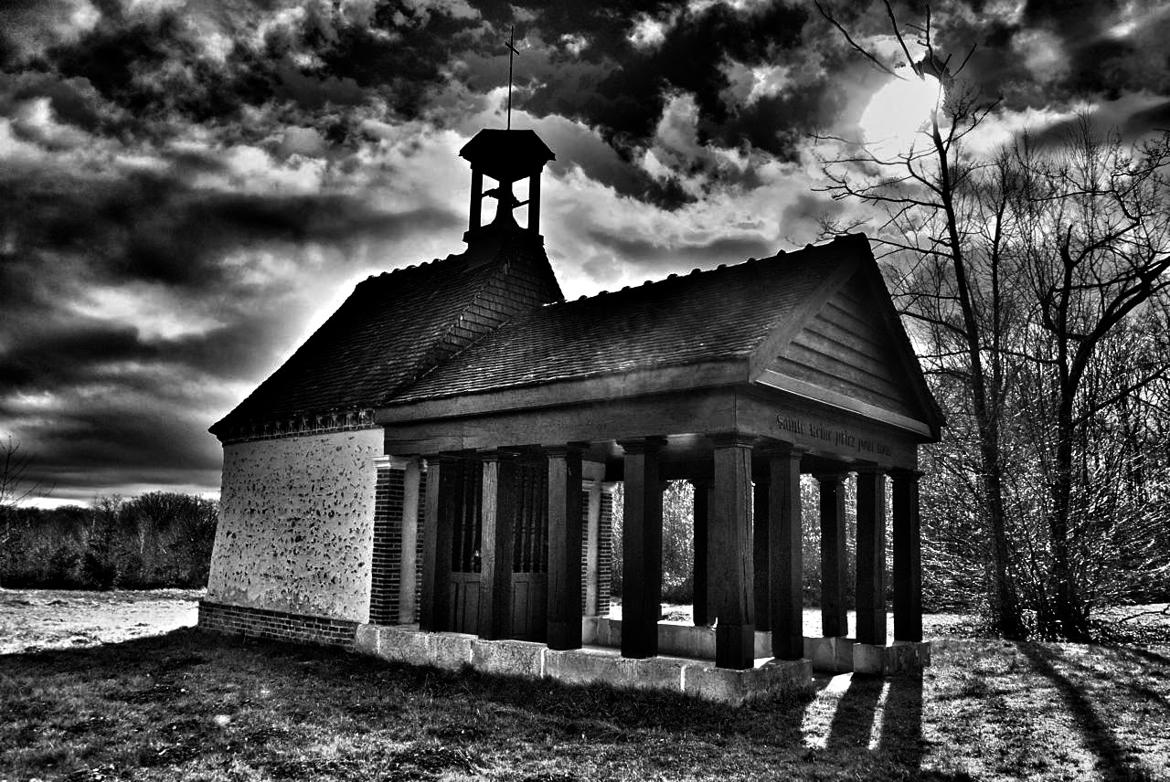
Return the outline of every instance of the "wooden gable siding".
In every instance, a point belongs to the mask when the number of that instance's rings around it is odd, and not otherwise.
[[[855,276],[832,296],[821,309],[786,346],[769,368],[783,375],[913,418],[922,416],[907,378],[902,377],[902,364],[891,343],[893,337],[881,316],[867,299],[860,276]]]

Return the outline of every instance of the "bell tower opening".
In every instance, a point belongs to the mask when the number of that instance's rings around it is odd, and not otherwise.
[[[469,225],[463,240],[469,241],[484,231],[507,229],[523,231],[539,236],[540,192],[540,177],[546,163],[555,159],[555,155],[533,130],[514,130],[486,129],[481,131],[458,153],[472,165],[472,182],[470,200]],[[488,198],[494,199],[497,203],[492,223],[484,225],[483,201]],[[516,183],[523,187],[527,179],[526,197],[522,200],[516,195]],[[494,187],[484,190],[484,176],[496,182]],[[523,226],[517,221],[516,212],[522,209],[525,213]]]

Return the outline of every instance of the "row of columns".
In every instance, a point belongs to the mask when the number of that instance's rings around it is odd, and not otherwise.
[[[697,482],[695,496],[695,622],[716,625],[716,665],[743,669],[754,665],[755,630],[772,630],[772,656],[785,660],[803,657],[802,532],[800,485],[801,450],[779,442],[765,446],[767,480],[757,480],[753,504],[752,457],[756,439],[733,433],[712,437],[714,478],[709,487]],[[625,657],[642,658],[657,655],[662,581],[662,488],[659,457],[665,438],[618,441],[624,452],[623,609],[621,652]],[[582,443],[545,449],[548,467],[548,535],[547,642],[551,649],[569,649],[581,646]],[[480,637],[503,638],[508,626],[512,542],[510,484],[515,461],[504,451],[478,454],[482,467]],[[422,630],[448,630],[453,508],[443,505],[458,502],[458,473],[467,454],[445,454],[427,461],[420,623]],[[884,474],[876,469],[857,469],[857,641],[884,646],[886,637]],[[921,588],[917,472],[895,470],[893,477],[894,611],[896,640],[921,641]],[[823,633],[827,636],[846,635],[844,591],[845,535],[843,474],[820,475],[820,500]]]
[[[694,621],[698,625],[715,624],[717,665],[743,669],[754,664],[754,630],[771,630],[773,656],[784,660],[803,657],[802,530],[800,483],[802,451],[780,442],[764,446],[767,469],[753,484],[751,470],[752,440],[732,435],[714,439],[714,482],[694,481],[695,567]],[[875,467],[857,467],[856,641],[884,646],[887,635],[885,592],[885,473]],[[921,571],[917,471],[891,470],[892,483],[895,640],[921,641]],[[825,637],[847,635],[845,574],[846,550],[844,473],[819,474],[822,584],[822,630]],[[647,630],[633,636],[646,639],[636,647],[623,645],[623,653],[644,657],[657,651]],[[626,486],[637,483],[636,464],[626,460]],[[642,518],[642,523],[660,530],[661,518]],[[626,529],[638,523],[627,503]],[[626,568],[627,594],[637,575]],[[628,614],[623,620],[623,641],[631,628]],[[656,599],[643,594],[638,601],[648,603]],[[653,575],[642,583],[656,583]]]

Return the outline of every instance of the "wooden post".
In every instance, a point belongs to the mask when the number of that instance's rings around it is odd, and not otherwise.
[[[757,631],[771,631],[771,594],[769,528],[769,479],[761,476],[753,485],[753,552],[755,615],[755,626]]]
[[[411,624],[415,621],[416,607],[416,590],[418,574],[417,547],[419,493],[421,473],[421,460],[416,457],[408,460],[405,467],[402,517],[400,567],[399,571],[398,624]]]
[[[864,468],[857,471],[857,567],[856,590],[857,642],[884,646],[886,642],[886,620],[884,578],[885,552],[885,507],[884,474],[876,468]]]
[[[919,480],[921,473],[914,471],[900,470],[892,473],[892,504],[894,635],[895,641],[909,641],[918,642],[922,641],[921,552],[919,498]]]
[[[482,203],[483,175],[480,171],[473,169],[472,174],[472,180],[470,208],[469,215],[469,226],[471,230],[478,229],[481,225]]]
[[[624,461],[623,584],[621,653],[623,657],[640,658],[656,656],[658,648],[657,625],[661,612],[662,498],[659,474],[659,450],[665,442],[665,438],[646,438],[641,440],[618,442],[625,452]]]
[[[800,485],[800,471],[801,451],[785,444],[770,450],[770,479],[771,489],[769,495],[771,530],[770,541],[772,636],[772,652],[774,657],[787,660],[797,660],[803,658],[802,515]]]
[[[435,632],[448,629],[450,609],[450,581],[454,515],[461,492],[461,466],[459,458],[447,453],[436,459],[428,459],[428,473],[424,538],[424,555],[420,613],[420,629]]]
[[[581,446],[571,446],[545,449],[548,459],[548,541],[549,562],[547,600],[547,646],[559,650],[581,648],[582,638],[581,524],[582,520],[581,497],[582,475]]]
[[[718,603],[714,607],[717,618],[716,631],[716,666],[725,668],[744,669],[753,667],[755,655],[753,544],[751,516],[751,455],[752,439],[737,433],[714,436],[714,479],[711,514],[708,578],[711,582],[722,581]]]
[[[694,549],[693,572],[693,622],[695,626],[708,626],[711,622],[709,609],[710,601],[710,592],[707,575],[708,565],[709,515],[711,489],[709,480],[692,480],[693,492],[693,545]]]
[[[528,221],[527,230],[535,234],[539,234],[540,202],[540,171],[530,176],[529,183],[528,210]]]
[[[479,611],[479,636],[488,639],[508,638],[511,632],[512,572],[515,464],[512,458],[497,451],[482,455],[481,540],[481,571]]]
[[[846,592],[846,543],[844,474],[822,474],[816,476],[819,482],[821,547],[820,551],[821,573],[822,634],[826,637],[844,637],[848,635],[848,630],[845,598]]]

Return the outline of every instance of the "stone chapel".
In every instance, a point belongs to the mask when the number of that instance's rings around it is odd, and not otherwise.
[[[532,130],[482,130],[460,152],[471,165],[470,211],[463,253],[368,278],[290,358],[210,431],[224,444],[221,514],[199,625],[210,630],[333,645],[410,663],[680,692],[731,702],[810,685],[812,668],[880,674],[930,663],[922,637],[917,448],[938,439],[943,421],[863,235],[848,235],[824,244],[566,302],[539,234],[540,174],[554,154]],[[694,484],[695,619],[686,625],[661,621],[662,488],[671,479]],[[820,525],[821,633],[806,636],[802,620],[802,524]],[[856,566],[846,573],[845,478],[856,479]],[[814,475],[820,490],[819,515],[802,519],[800,475]],[[611,611],[611,551],[623,553],[620,616]],[[613,488],[624,483],[622,535],[612,535]],[[855,579],[855,606],[846,606],[846,579]],[[485,199],[497,202],[492,222],[483,221]],[[846,608],[857,610],[854,632],[846,624]],[[886,584],[886,556],[892,556],[892,584]],[[526,201],[515,197],[516,183],[526,184]]]

